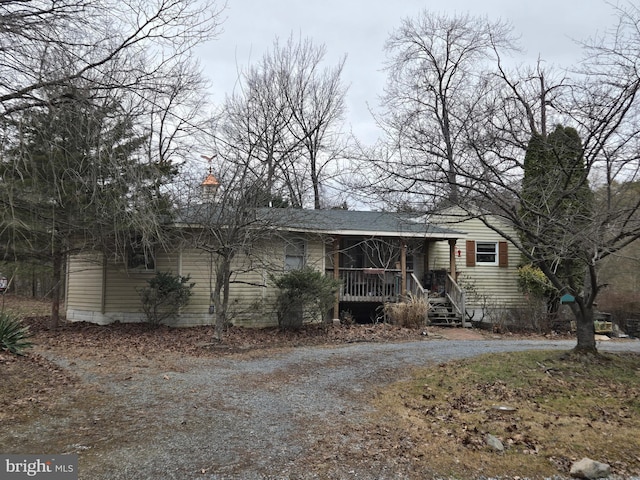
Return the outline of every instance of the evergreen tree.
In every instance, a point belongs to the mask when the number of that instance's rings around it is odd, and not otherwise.
[[[48,97],[58,99],[40,107],[27,110],[13,126],[13,144],[0,163],[1,188],[4,199],[1,232],[5,258],[37,258],[53,266],[53,290],[52,327],[58,326],[60,290],[66,256],[75,252],[98,249],[121,256],[133,239],[150,245],[158,235],[158,214],[167,209],[168,202],[159,191],[160,185],[174,173],[169,166],[152,164],[143,160],[141,148],[145,138],[137,133],[133,119],[116,99],[105,97],[100,98],[95,90],[66,86],[63,91],[50,91]]]
[[[583,289],[586,262],[581,260],[587,250],[584,246],[585,237],[582,233],[591,222],[593,195],[590,189],[583,157],[581,141],[575,128],[558,126],[546,137],[536,132],[530,139],[524,160],[524,174],[521,197],[520,216],[523,227],[520,231],[521,239],[536,267],[552,269],[566,287],[562,292],[550,291],[548,298],[549,312],[557,311],[559,296],[567,292],[575,293]]]

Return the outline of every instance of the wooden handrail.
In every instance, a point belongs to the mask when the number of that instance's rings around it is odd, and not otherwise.
[[[414,273],[410,273],[410,287],[409,291],[415,296],[419,298],[423,298],[426,299],[428,295],[426,291],[419,280]]]
[[[446,295],[450,302],[453,307],[461,317],[462,327],[466,327],[466,314],[465,305],[466,297],[465,293],[452,277],[448,273],[446,280]]]

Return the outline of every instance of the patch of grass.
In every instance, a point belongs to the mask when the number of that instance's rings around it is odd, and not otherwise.
[[[581,357],[554,352],[530,352],[487,355],[468,360],[443,364],[416,372],[414,380],[397,384],[382,393],[377,400],[379,411],[384,412],[382,421],[401,422],[403,434],[410,436],[415,447],[413,455],[441,474],[467,478],[481,474],[490,476],[515,475],[538,478],[560,474],[567,475],[573,461],[586,457],[610,464],[614,473],[623,476],[640,474],[640,439],[637,434],[640,429],[640,356],[632,354],[611,354]],[[492,451],[484,441],[487,433],[498,437],[505,446],[504,453]],[[514,409],[497,410],[497,405]]]

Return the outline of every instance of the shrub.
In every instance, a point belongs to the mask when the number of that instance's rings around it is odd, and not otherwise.
[[[292,270],[277,278],[272,277],[272,281],[279,290],[276,300],[276,304],[279,327],[285,330],[296,330],[301,328],[307,315],[312,319],[324,319],[335,300],[335,294],[341,283],[309,267],[298,270]]]
[[[385,303],[383,308],[385,317],[390,323],[404,327],[414,328],[426,325],[429,305],[426,299],[409,294],[407,301],[396,303]]]
[[[541,299],[550,297],[557,293],[557,289],[553,286],[541,269],[532,265],[528,264],[518,268],[518,287],[522,293],[529,294]]]
[[[0,349],[18,355],[22,355],[26,349],[32,346],[32,344],[28,339],[31,335],[28,326],[23,325],[19,318],[11,314],[2,312],[0,315]]]
[[[341,311],[340,314],[340,323],[343,325],[352,325],[355,323],[355,319],[353,314],[351,311],[347,310],[345,311]]]
[[[176,315],[182,307],[188,304],[195,283],[188,283],[191,277],[187,276],[175,275],[169,272],[158,272],[152,279],[148,280],[148,286],[142,289],[138,290],[141,299],[143,311],[149,324],[157,327],[165,320]]]

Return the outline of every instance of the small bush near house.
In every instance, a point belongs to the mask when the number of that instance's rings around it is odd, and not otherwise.
[[[297,330],[301,328],[306,317],[312,320],[327,318],[327,314],[334,302],[336,292],[339,287],[340,283],[332,278],[325,275],[314,269],[308,267],[298,270],[292,270],[279,277],[272,277],[272,281],[279,290],[276,299],[276,304],[279,327],[284,330]]]
[[[429,307],[428,303],[425,299],[409,295],[407,301],[398,303],[385,303],[383,309],[385,318],[392,324],[408,328],[416,328],[426,325]]]
[[[547,298],[553,295],[557,290],[551,283],[540,268],[527,264],[518,268],[518,286],[521,292],[532,295],[539,299]]]
[[[0,315],[0,350],[7,351],[14,354],[21,355],[25,352],[23,351],[33,345],[28,339],[31,335],[27,326],[23,325],[21,321],[18,317],[8,313],[2,312]]]
[[[340,323],[343,325],[353,325],[355,322],[355,320],[352,312],[347,310],[348,311],[341,311],[340,314]]]
[[[154,277],[147,282],[149,286],[138,290],[141,299],[143,311],[149,324],[157,327],[164,321],[176,315],[180,309],[188,304],[195,283],[188,283],[191,277],[187,276],[175,275],[169,272],[158,272]]]

